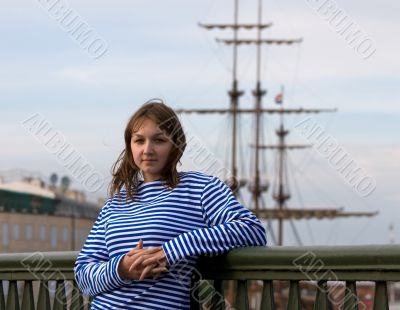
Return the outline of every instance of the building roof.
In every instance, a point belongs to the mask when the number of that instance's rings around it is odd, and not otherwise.
[[[30,183],[22,181],[15,181],[13,182],[0,184],[0,190],[4,190],[33,195],[40,196],[53,199],[56,197],[54,193],[52,191]]]

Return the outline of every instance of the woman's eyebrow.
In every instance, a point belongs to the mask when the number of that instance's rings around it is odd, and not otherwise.
[[[158,133],[157,133],[152,136],[153,138],[161,135],[164,136],[164,133],[162,132]],[[143,138],[144,136],[140,134],[133,133],[133,136],[139,137]]]

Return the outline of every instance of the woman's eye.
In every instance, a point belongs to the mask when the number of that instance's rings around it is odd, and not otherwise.
[[[155,143],[163,143],[167,140],[160,138],[157,138],[153,140]],[[133,142],[138,144],[142,144],[144,143],[144,139],[135,139],[137,140],[133,140]]]

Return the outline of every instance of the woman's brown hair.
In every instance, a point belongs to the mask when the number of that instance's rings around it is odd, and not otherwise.
[[[151,99],[141,106],[130,118],[124,132],[125,147],[112,167],[112,180],[109,187],[109,194],[111,198],[115,193],[120,192],[123,186],[125,186],[128,200],[134,197],[139,180],[140,170],[134,162],[131,147],[131,138],[133,133],[138,130],[144,119],[149,119],[155,122],[166,135],[172,143],[172,147],[166,165],[161,173],[163,178],[168,186],[172,188],[176,186],[179,182],[178,175],[176,168],[177,164],[182,156],[186,146],[186,138],[180,122],[176,114],[171,108],[164,104],[162,100],[158,99]]]

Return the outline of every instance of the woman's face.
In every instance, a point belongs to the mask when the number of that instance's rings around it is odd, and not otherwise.
[[[172,146],[172,142],[163,132],[154,121],[147,118],[145,118],[142,122],[139,129],[138,129],[132,133],[131,142],[131,149],[133,156],[133,160],[143,173],[145,183],[146,182],[153,181],[162,177],[161,173],[167,162]]]

